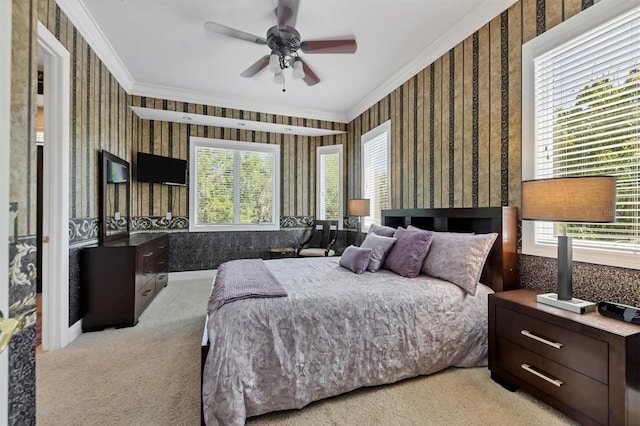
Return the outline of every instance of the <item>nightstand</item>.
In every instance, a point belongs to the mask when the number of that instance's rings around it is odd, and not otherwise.
[[[604,317],[596,312],[581,315],[537,303],[535,291],[523,289],[489,295],[489,368],[493,379],[508,389],[513,390],[520,388],[583,424],[640,425],[640,326]]]

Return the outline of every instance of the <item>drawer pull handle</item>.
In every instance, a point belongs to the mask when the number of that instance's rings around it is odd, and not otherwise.
[[[151,294],[151,291],[153,290],[149,289],[147,290],[143,293],[143,297],[146,297],[150,292]]]
[[[558,349],[562,348],[563,344],[557,342],[553,342],[538,336],[534,334],[527,330],[521,330],[521,334],[525,336],[555,348]]]
[[[557,379],[552,379],[554,378],[549,377],[542,373],[537,371],[527,364],[523,364],[522,363],[521,368],[530,373],[558,387],[562,386],[563,382]]]
[[[146,257],[144,258],[152,256],[155,253],[151,252],[146,252],[148,253],[143,254],[143,257]]]

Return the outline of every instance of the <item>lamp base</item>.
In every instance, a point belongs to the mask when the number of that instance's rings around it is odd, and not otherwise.
[[[569,300],[559,300],[556,293],[537,294],[537,302],[573,312],[576,313],[583,314],[589,312],[595,311],[596,307],[595,303],[582,300],[581,299],[573,298]]]

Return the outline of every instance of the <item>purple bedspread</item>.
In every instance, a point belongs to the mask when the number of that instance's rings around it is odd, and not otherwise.
[[[287,297],[246,299],[222,306],[209,315],[207,328],[210,344],[203,376],[203,399],[205,420],[208,426],[242,426],[247,418],[272,411],[300,408],[314,401],[347,392],[356,388],[396,382],[409,377],[430,374],[450,366],[466,367],[487,365],[489,287],[479,284],[475,296],[469,295],[457,285],[423,275],[413,278],[405,278],[387,270],[355,274],[339,265],[339,257],[322,258],[280,259],[265,261],[265,265],[288,293]]]
[[[259,259],[246,259],[226,262],[219,267],[210,299],[208,309],[209,314],[225,304],[238,300],[253,298],[287,297],[287,293],[276,278],[266,267],[263,260]]]

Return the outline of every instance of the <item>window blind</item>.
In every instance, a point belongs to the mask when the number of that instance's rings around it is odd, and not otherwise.
[[[274,188],[276,187],[277,171],[276,152],[262,150],[256,143],[254,148],[245,143],[235,143],[238,147],[233,147],[234,143],[225,142],[228,148],[222,144],[205,142],[195,146],[195,160],[196,186],[195,191],[197,215],[197,225],[272,225],[280,218],[275,218]]]
[[[568,226],[568,234],[574,237],[574,246],[586,246],[640,254],[640,8],[636,8],[560,46],[534,58],[535,125],[535,178],[593,175],[616,175],[617,181],[616,222],[607,224],[573,224]],[[536,242],[555,242],[554,225],[538,222],[534,225]]]
[[[362,149],[363,196],[363,198],[370,198],[370,210],[372,215],[364,218],[363,225],[363,230],[366,231],[372,223],[381,224],[381,210],[389,208],[390,187],[389,168],[389,125],[387,125],[384,131],[373,135],[370,139],[363,136]]]
[[[318,199],[317,218],[323,220],[340,220],[342,215],[341,208],[341,178],[342,174],[341,155],[341,146],[328,146],[324,147],[318,147]]]

